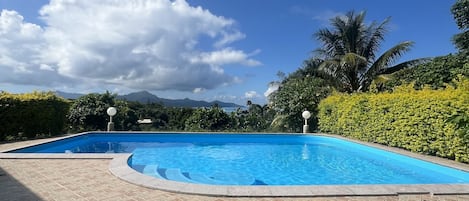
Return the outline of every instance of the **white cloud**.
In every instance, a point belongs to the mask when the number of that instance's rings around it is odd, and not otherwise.
[[[256,98],[260,97],[257,93],[256,91],[247,91],[249,92],[245,92],[245,98],[249,99]]]
[[[68,0],[52,0],[40,10],[40,18],[46,23],[43,27],[23,21],[23,17],[15,11],[2,11],[0,18],[0,75],[0,82],[20,84],[54,85],[58,83],[92,87],[109,85],[111,89],[117,86],[149,90],[174,90],[200,92],[204,89],[211,89],[236,82],[238,78],[226,74],[223,69],[223,65],[232,64],[239,64],[247,66],[254,66],[262,64],[242,50],[227,47],[230,43],[245,38],[244,34],[233,28],[234,20],[215,15],[200,7],[193,7],[183,0],[134,0],[130,1],[112,0],[82,0],[78,1]],[[214,47],[223,48],[201,51],[198,47],[199,39],[207,35]],[[13,75],[6,77],[8,72]]]
[[[264,92],[264,96],[267,97],[274,92],[277,91],[280,85],[280,83],[274,82],[269,84],[269,88]]]
[[[50,66],[46,64],[40,64],[40,65],[39,69],[43,70],[54,71],[54,69]]]
[[[0,83],[10,83],[24,85],[33,85],[50,86],[66,80],[66,78],[54,72],[55,69],[42,63],[41,62],[40,53],[47,45],[43,37],[44,31],[40,26],[25,22],[23,17],[15,11],[2,10],[0,16]]]
[[[234,50],[230,48],[226,48],[221,50],[201,53],[190,59],[192,63],[199,63],[208,64],[213,66],[217,66],[229,64],[240,63],[249,66],[258,66],[262,64],[258,61],[252,59],[248,59],[249,55],[240,50]]]
[[[238,31],[233,32],[235,33],[222,32],[222,39],[218,41],[214,44],[214,46],[219,48],[231,43],[238,40],[244,39],[246,36],[246,35]]]
[[[216,95],[218,96],[214,96],[213,99],[214,100],[229,101],[234,101],[238,100],[238,97],[234,95]]]
[[[193,90],[193,94],[194,93],[198,94],[196,93],[202,93],[206,90],[203,88],[196,88]]]

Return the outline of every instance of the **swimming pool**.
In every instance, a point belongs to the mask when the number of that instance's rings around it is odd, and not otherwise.
[[[469,173],[451,168],[339,139],[331,137],[306,135],[230,134],[120,134],[98,134],[91,133],[23,149],[11,151],[17,153],[133,153],[127,164],[138,172],[160,179],[199,184],[220,185],[254,185],[258,186],[301,185],[344,185],[367,184],[469,184]]]

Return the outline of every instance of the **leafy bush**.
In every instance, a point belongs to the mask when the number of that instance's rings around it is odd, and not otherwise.
[[[81,97],[73,101],[68,118],[74,131],[106,130],[107,124],[109,117],[106,112],[108,108],[112,106],[117,109],[117,114],[113,117],[114,127],[117,130],[129,130],[137,128],[137,122],[138,118],[135,113],[135,111],[131,109],[126,101],[116,100],[117,95],[107,92],[102,94],[92,93]]]
[[[200,108],[196,109],[192,114],[185,122],[185,130],[190,131],[220,131],[230,129],[231,125],[231,120],[229,115],[223,111],[221,107],[215,106],[210,107],[212,108]]]
[[[469,137],[465,120],[469,114],[469,79],[460,77],[454,82],[456,87],[448,85],[445,89],[435,90],[425,87],[421,90],[415,90],[412,84],[398,87],[392,92],[380,93],[340,94],[336,93],[325,99],[319,105],[319,127],[321,131],[343,135],[365,141],[378,143],[395,147],[403,148],[411,151],[453,159],[457,161],[469,163]]]
[[[267,105],[262,106],[257,104],[252,104],[252,102],[248,100],[248,109],[243,111],[240,107],[234,112],[230,112],[230,117],[232,121],[231,123],[231,131],[244,132],[263,132],[272,131],[271,126],[272,121],[276,113],[276,111],[271,108]]]
[[[446,83],[450,83],[459,75],[469,76],[469,58],[461,54],[454,55],[450,55],[433,58],[430,62],[418,65],[414,67],[401,70],[386,76],[388,78],[380,80],[376,79],[374,84],[375,84],[379,91],[390,91],[397,86],[408,84],[413,82],[416,89],[421,89],[425,85],[430,85],[433,89],[444,88]]]
[[[69,108],[69,102],[66,100],[58,97],[52,92],[36,92],[24,94],[12,94],[4,92],[0,92],[0,140],[11,139],[15,139],[34,138],[40,136],[52,136],[62,134],[65,130],[67,120],[66,116]]]
[[[284,81],[277,91],[271,94],[270,99],[272,107],[279,112],[278,113],[272,123],[272,127],[280,131],[291,132],[301,132],[303,123],[304,121],[301,115],[303,111],[308,110],[311,112],[312,116],[309,122],[311,130],[315,130],[317,127],[317,106],[321,100],[330,94],[331,88],[326,85],[326,80],[317,77],[309,76],[304,76],[306,77],[292,78]]]
[[[453,36],[453,42],[460,51],[461,53],[465,54],[469,54],[469,1],[467,0],[457,0],[452,7],[451,10],[457,25],[462,32]]]

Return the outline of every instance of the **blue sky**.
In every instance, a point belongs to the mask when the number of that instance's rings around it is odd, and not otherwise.
[[[459,32],[450,11],[453,1],[402,0],[386,1],[365,0],[355,1],[331,0],[262,1],[258,0],[201,0],[173,1],[141,0],[124,1],[116,0],[52,0],[0,0],[0,90],[16,93],[29,92],[33,90],[57,90],[76,93],[103,92],[107,90],[121,94],[143,90],[147,90],[163,98],[188,98],[207,101],[218,100],[243,104],[248,100],[261,104],[266,103],[265,93],[271,81],[277,80],[277,72],[291,73],[300,67],[303,61],[311,56],[311,51],[320,46],[311,35],[321,28],[328,26],[328,19],[351,10],[367,12],[366,22],[382,21],[387,17],[392,17],[382,50],[387,49],[400,42],[409,40],[415,42],[415,46],[401,60],[444,55],[456,52],[451,40],[452,36]]]

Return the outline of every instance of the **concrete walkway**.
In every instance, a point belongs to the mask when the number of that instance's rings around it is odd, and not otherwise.
[[[452,200],[469,200],[469,195],[439,195],[437,196],[429,194],[400,194],[396,196],[366,196],[344,197],[266,197],[259,198],[239,197],[215,197],[172,193],[143,187],[128,183],[112,175],[109,171],[109,165],[110,159],[0,159],[0,200],[19,200],[23,201],[32,200],[62,200],[66,201],[83,200],[110,200],[114,201],[123,200],[135,201],[142,200],[193,200],[197,201],[224,200],[318,200],[377,200],[375,201],[387,200],[391,201],[398,200],[425,200],[429,201]],[[16,143],[0,145],[0,151],[27,144],[36,143],[29,141]]]

